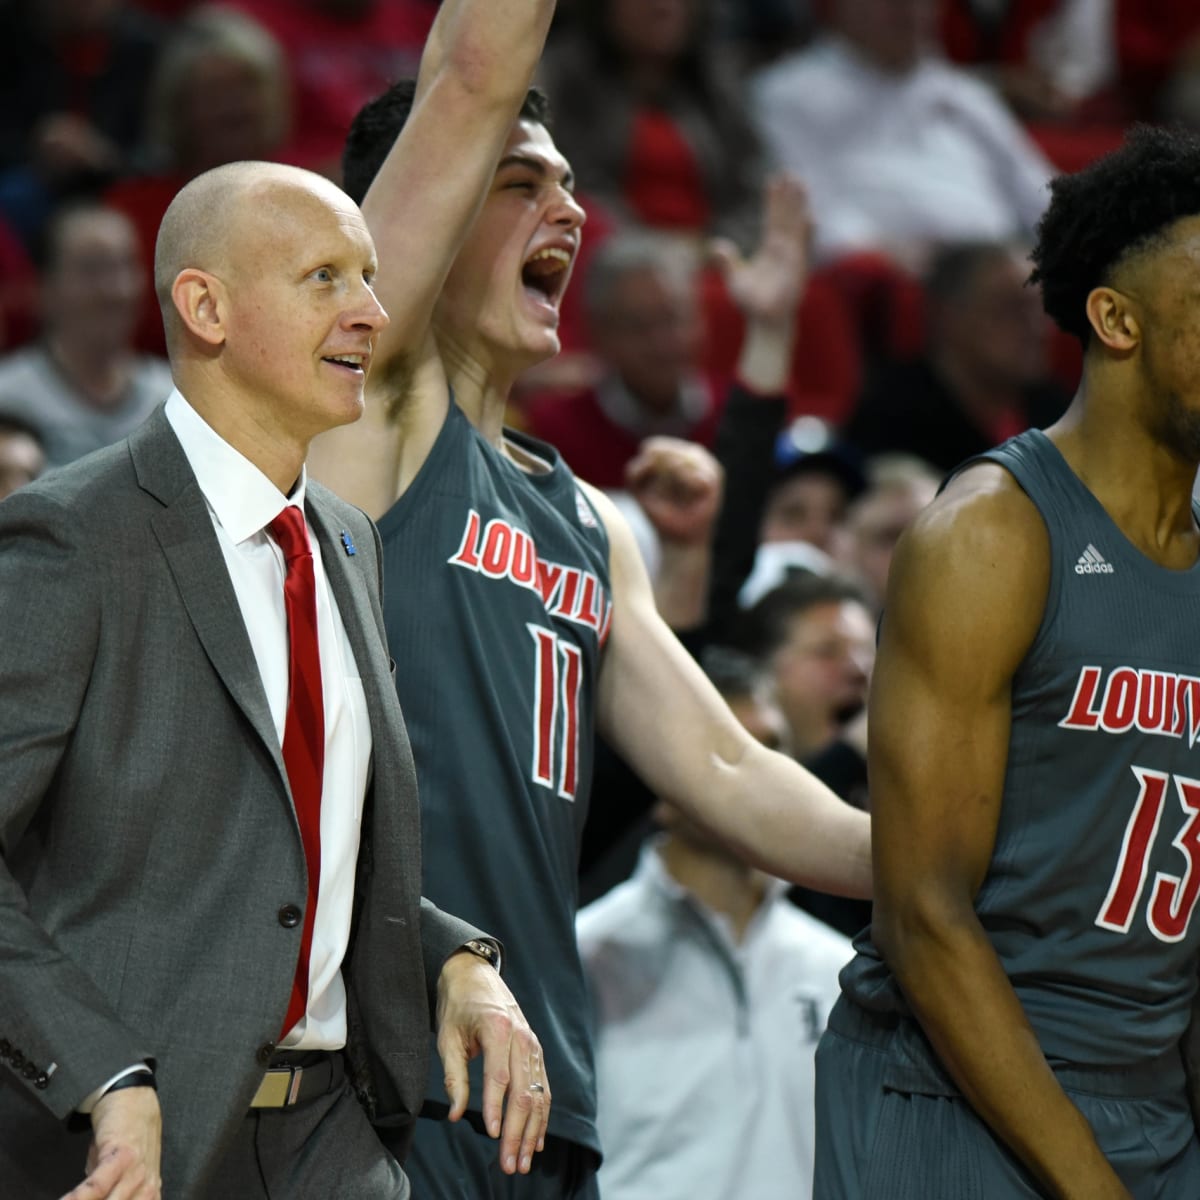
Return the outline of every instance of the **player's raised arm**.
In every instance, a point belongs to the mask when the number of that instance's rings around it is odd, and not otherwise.
[[[1003,468],[987,465],[967,470],[917,521],[902,541],[893,562],[870,703],[870,765],[875,874],[872,935],[939,1057],[976,1111],[1056,1197],[1127,1198],[1128,1194],[1099,1149],[1091,1129],[1059,1085],[974,908],[995,845],[1010,743],[1012,679],[1039,629],[1049,581],[1049,536],[1035,507]]]
[[[554,0],[444,0],[422,56],[412,112],[361,202],[380,260],[375,290],[392,321],[376,346],[372,370],[374,380],[420,350],[435,302],[455,256],[482,203],[507,136],[527,92],[555,8]]]

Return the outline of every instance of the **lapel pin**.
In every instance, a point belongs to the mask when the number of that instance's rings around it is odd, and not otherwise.
[[[356,553],[356,548],[351,536],[347,530],[341,530],[340,537],[347,556],[354,556]]]

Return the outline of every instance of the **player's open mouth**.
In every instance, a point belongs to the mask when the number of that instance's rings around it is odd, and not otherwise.
[[[340,369],[344,369],[360,376],[364,374],[369,360],[367,355],[361,354],[345,354],[339,355],[324,356],[322,360]]]
[[[556,246],[548,246],[536,251],[524,264],[522,270],[522,283],[527,292],[533,293],[534,298],[556,308],[565,288],[573,256],[569,250]]]

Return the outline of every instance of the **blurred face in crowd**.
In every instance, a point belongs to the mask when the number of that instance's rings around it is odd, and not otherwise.
[[[876,603],[882,605],[886,592],[886,583],[892,557],[900,536],[916,516],[934,497],[938,485],[931,479],[915,479],[909,483],[872,489],[853,505],[848,518],[847,565],[866,585]]]
[[[592,340],[599,356],[621,379],[632,395],[647,409],[656,413],[670,413],[677,403],[683,383],[696,368],[700,334],[700,318],[693,295],[684,282],[651,266],[630,269],[614,280],[601,312],[592,315]]]
[[[465,355],[500,373],[513,372],[551,357],[559,351],[559,308],[574,265],[585,215],[573,196],[573,175],[545,127],[534,121],[519,120],[512,129],[482,209],[451,268],[436,307],[435,320],[439,342],[445,354],[456,357]]]
[[[608,0],[607,22],[610,34],[622,51],[632,58],[674,59],[684,54],[691,36],[696,0]]]
[[[214,51],[198,58],[178,95],[179,158],[194,174],[225,163],[269,158],[279,142],[278,114],[281,101],[273,92],[280,84],[246,59]]]
[[[45,322],[53,337],[83,347],[119,351],[129,347],[139,315],[144,288],[144,278],[136,234],[130,222],[121,214],[98,208],[81,210],[64,216],[53,236],[53,244],[42,290],[42,305]]]
[[[772,664],[779,702],[789,727],[794,755],[803,758],[823,748],[836,737],[839,731],[866,703],[867,689],[874,660],[874,622],[864,606],[855,599],[815,604],[792,617],[787,639],[774,653]]]
[[[813,469],[791,475],[776,485],[769,496],[760,533],[762,543],[804,541],[831,555],[837,550],[846,514],[848,499],[845,486],[838,477],[823,470]]]
[[[935,0],[836,0],[835,15],[837,28],[867,57],[884,70],[902,72],[909,70],[919,61],[932,39],[936,13]]]
[[[23,430],[7,429],[0,425],[0,501],[40,475],[45,465],[44,453],[36,438]]]
[[[935,356],[948,355],[968,370],[974,379],[1002,389],[1021,388],[1042,378],[1046,371],[1047,320],[1037,289],[1025,286],[1029,266],[1017,255],[1004,255],[979,263],[964,290],[937,306],[930,317]]]

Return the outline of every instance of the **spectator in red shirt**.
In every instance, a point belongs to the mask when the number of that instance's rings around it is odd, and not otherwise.
[[[625,469],[646,437],[667,435],[711,445],[726,397],[755,392],[753,359],[765,336],[785,344],[792,368],[788,391],[778,396],[790,408],[809,399],[824,407],[835,376],[843,376],[847,401],[856,376],[856,361],[845,371],[841,360],[851,341],[848,319],[835,292],[809,291],[807,254],[793,264],[792,246],[806,245],[807,233],[792,240],[787,257],[771,263],[772,220],[781,220],[780,203],[807,229],[807,208],[802,189],[793,181],[778,180],[768,188],[763,242],[751,262],[761,277],[796,269],[798,291],[780,311],[744,284],[748,276],[736,268],[738,257],[731,246],[724,247],[722,301],[714,311],[709,295],[697,292],[694,256],[679,243],[647,231],[616,233],[595,252],[584,279],[584,301],[596,376],[589,385],[568,396],[547,394],[527,402],[526,419],[530,432],[556,445],[572,468],[598,486],[617,490],[625,485]],[[722,371],[712,372],[713,311],[728,314],[722,323],[738,322],[739,335]],[[774,328],[782,311],[790,314],[791,329]],[[809,337],[810,325],[822,335]]]
[[[702,327],[691,262],[679,247],[648,231],[616,233],[596,254],[586,275],[584,302],[599,374],[595,384],[567,398],[541,397],[527,409],[529,432],[555,445],[576,472],[598,486],[614,490],[624,486],[626,464],[633,459],[643,438],[663,434],[709,444],[715,429],[718,392],[698,367]]]

